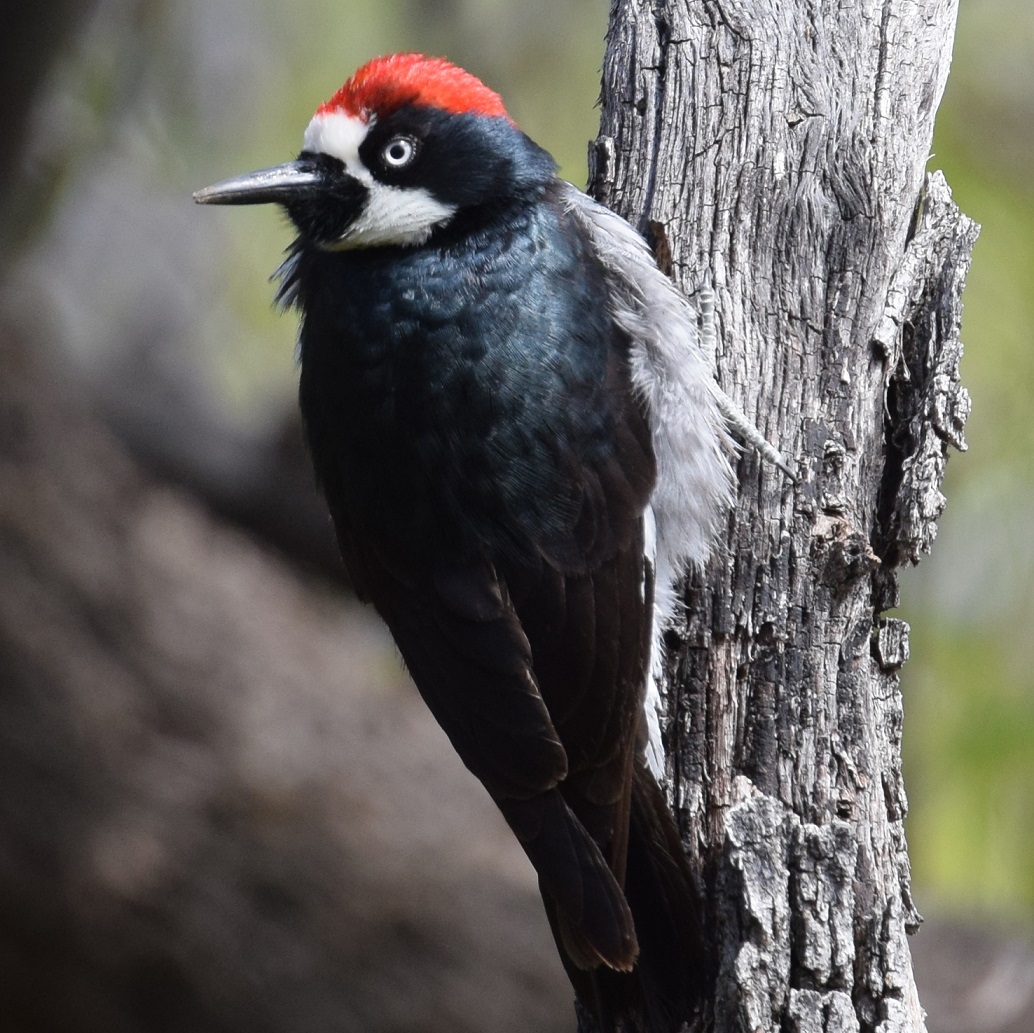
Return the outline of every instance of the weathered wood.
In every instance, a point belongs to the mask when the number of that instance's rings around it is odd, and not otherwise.
[[[866,0],[850,6],[807,0],[733,0],[686,3],[617,0],[612,8],[604,75],[601,136],[592,149],[592,190],[651,237],[659,260],[688,294],[709,282],[715,294],[717,379],[798,471],[798,486],[748,453],[739,461],[740,497],[715,560],[687,589],[687,615],[670,643],[669,787],[690,848],[703,874],[718,969],[712,1010],[704,1021],[718,1031],[922,1031],[906,936],[920,921],[910,893],[900,758],[902,702],[897,675],[908,654],[907,623],[880,614],[898,603],[894,568],[928,551],[944,499],[938,491],[949,444],[960,449],[969,400],[958,379],[960,294],[977,228],[954,207],[942,177],[925,173],[933,120],[949,67],[955,0]]]

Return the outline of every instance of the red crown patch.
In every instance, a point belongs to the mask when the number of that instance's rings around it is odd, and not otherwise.
[[[404,53],[375,58],[364,65],[327,101],[318,108],[317,115],[337,111],[366,120],[372,115],[385,116],[408,104],[438,108],[455,114],[468,113],[509,119],[501,98],[473,75],[446,60],[413,53]]]

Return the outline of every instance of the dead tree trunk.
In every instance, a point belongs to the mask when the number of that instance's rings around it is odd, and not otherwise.
[[[604,73],[602,129],[593,152],[593,192],[650,236],[659,260],[688,294],[709,280],[715,295],[718,379],[799,472],[797,486],[749,453],[739,461],[740,497],[715,561],[688,589],[688,617],[670,642],[669,787],[689,848],[702,872],[717,955],[712,1020],[715,1031],[922,1031],[906,936],[921,921],[912,901],[903,826],[906,804],[900,769],[902,703],[897,674],[908,655],[908,625],[880,615],[897,604],[896,568],[928,551],[944,499],[938,491],[949,445],[961,449],[969,398],[958,382],[960,293],[977,227],[955,209],[942,177],[925,173],[935,112],[948,71],[956,5],[954,0],[868,0],[845,6],[810,0],[616,1],[612,8]]]

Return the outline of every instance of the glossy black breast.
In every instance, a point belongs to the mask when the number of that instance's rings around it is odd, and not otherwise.
[[[610,321],[601,271],[575,226],[550,204],[543,201],[500,214],[480,226],[460,225],[419,248],[382,248],[336,253],[302,250],[296,274],[298,295],[303,309],[301,402],[314,462],[336,520],[344,520],[356,537],[415,563],[448,561],[483,554],[520,558],[543,552],[561,566],[577,567],[587,554],[613,548],[609,511],[637,516],[654,477],[648,436],[629,384],[626,340]],[[618,468],[629,490],[612,503],[602,497]]]

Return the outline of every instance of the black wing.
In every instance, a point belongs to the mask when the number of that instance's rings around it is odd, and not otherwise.
[[[603,854],[622,820],[614,810],[627,814],[624,762],[611,743],[586,765],[585,738],[579,739],[580,769],[571,771],[570,757],[543,698],[533,648],[505,583],[488,564],[437,571],[430,579],[399,581],[380,568],[371,598],[386,621],[420,692],[467,767],[483,782],[535,866],[543,888],[565,918],[567,952],[586,969],[604,962],[615,968],[629,969],[637,951],[632,919],[617,876]],[[582,708],[577,705],[564,715],[570,725]],[[582,688],[591,692],[592,676],[581,678]],[[605,733],[605,720],[592,736],[600,740]],[[585,603],[572,607],[572,619]],[[556,578],[544,567],[543,577]]]
[[[302,401],[314,460],[330,504],[342,550],[358,590],[382,613],[422,695],[468,768],[485,784],[536,867],[563,950],[577,967],[631,969],[638,948],[623,890],[632,780],[649,649],[652,589],[644,559],[643,516],[656,477],[650,430],[631,379],[629,339],[610,317],[604,274],[584,233],[556,204],[530,212],[550,233],[536,241],[533,227],[500,242],[487,238],[450,274],[447,254],[416,249],[386,259],[350,253],[311,255],[302,340]],[[450,318],[429,320],[399,301],[381,309],[357,303],[342,316],[340,297],[422,297],[453,284],[433,307]],[[466,300],[463,287],[472,280],[491,288],[492,312]]]
[[[571,468],[583,501],[569,540],[557,551],[542,543],[533,562],[504,556],[493,563],[434,564],[428,570],[399,572],[377,550],[350,543],[343,520],[338,524],[349,565],[387,623],[419,690],[468,768],[485,784],[537,870],[544,892],[554,904],[554,925],[564,950],[577,967],[630,969],[638,950],[634,927],[623,893],[633,766],[638,748],[651,623],[652,581],[645,561],[642,518],[653,474],[648,429],[629,388],[610,460],[600,468]],[[615,352],[612,366],[620,367],[620,352]]]

